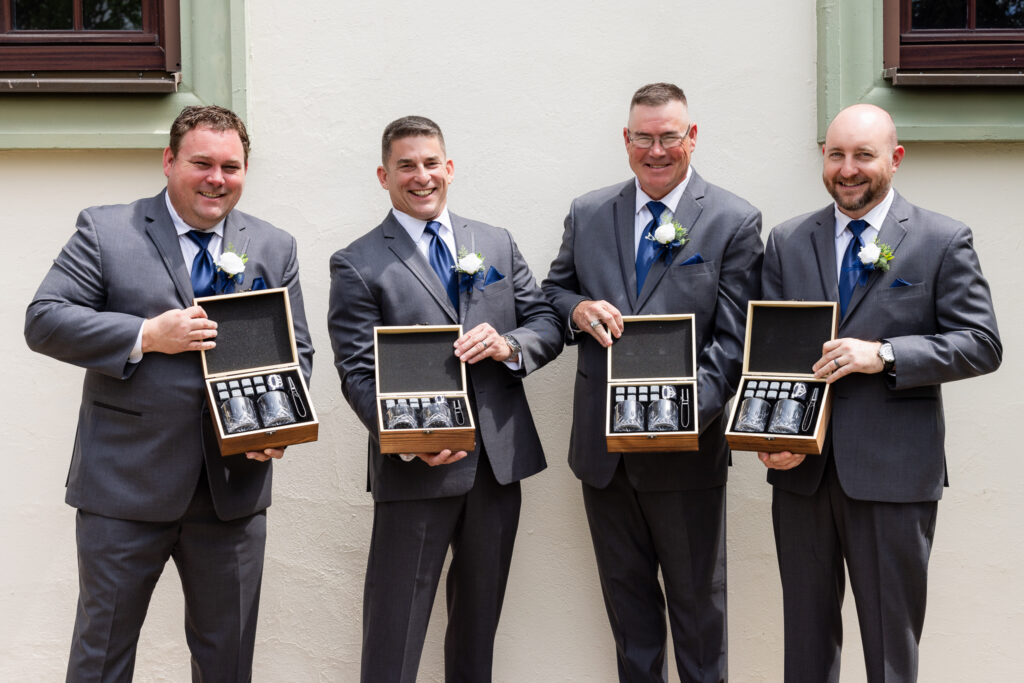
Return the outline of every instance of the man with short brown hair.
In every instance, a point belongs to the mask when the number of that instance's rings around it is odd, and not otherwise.
[[[90,207],[80,213],[76,231],[57,258],[27,309],[25,335],[31,349],[86,369],[78,427],[67,484],[66,502],[78,509],[76,521],[80,592],[67,681],[126,681],[132,678],[139,635],[155,585],[169,558],[175,561],[184,590],[187,640],[196,681],[250,681],[264,555],[267,507],[271,504],[271,460],[282,457],[284,449],[269,449],[221,457],[206,404],[201,350],[214,349],[217,325],[192,298],[241,288],[287,287],[301,367],[308,380],[313,353],[304,313],[294,238],[269,224],[237,210],[248,165],[248,139],[243,122],[229,110],[212,106],[186,108],[172,127],[172,140],[162,156],[167,190],[128,205]],[[218,261],[230,251],[246,263],[232,280],[218,279]]]

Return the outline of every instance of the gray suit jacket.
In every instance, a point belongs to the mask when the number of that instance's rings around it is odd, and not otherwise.
[[[391,212],[379,226],[332,256],[329,327],[343,394],[369,431],[368,487],[376,501],[407,500],[462,495],[471,489],[475,478],[479,448],[482,444],[498,482],[505,484],[526,478],[547,466],[520,378],[554,359],[561,349],[562,328],[555,313],[543,295],[508,231],[450,214],[457,246],[473,245],[485,257],[485,268],[493,267],[506,277],[459,298],[461,311],[455,311],[435,272]],[[471,400],[477,425],[478,450],[455,464],[432,468],[418,460],[409,462],[379,453],[372,327],[383,325],[447,325],[461,323],[465,331],[487,321],[501,334],[513,334],[522,346],[522,368],[514,374],[502,363],[487,359],[466,367]]]
[[[700,433],[700,450],[695,453],[649,454],[635,453],[625,456],[626,472],[637,490],[692,490],[725,484],[730,450],[724,437],[723,408],[734,393],[741,373],[747,301],[758,296],[762,252],[760,212],[741,198],[707,182],[694,170],[674,216],[689,232],[689,241],[674,253],[670,266],[660,259],[652,266],[639,297],[636,293],[634,226],[636,192],[634,179],[576,198],[566,219],[562,245],[542,286],[563,320],[567,321],[574,307],[584,299],[607,300],[625,315],[683,313],[695,313]],[[578,479],[598,488],[608,486],[621,454],[608,452],[605,441],[607,359],[605,349],[587,334],[567,332],[567,343],[579,345],[569,462]],[[685,264],[699,253],[703,262]]]
[[[891,341],[896,359],[895,374],[851,374],[834,383],[830,432],[831,449],[842,488],[851,498],[886,502],[918,502],[940,500],[946,477],[941,383],[992,372],[1000,365],[1002,352],[989,287],[981,272],[970,229],[962,223],[912,205],[897,194],[879,234],[879,241],[891,246],[895,255],[888,272],[873,270],[865,286],[856,287],[837,336]],[[833,205],[819,211],[794,218],[774,228],[768,240],[763,271],[763,298],[785,300],[838,300]],[[770,483],[795,493],[810,494],[820,483],[825,457],[808,456],[802,464],[790,471],[768,470]]]
[[[190,502],[205,459],[217,515],[224,520],[252,514],[271,505],[271,464],[249,461],[243,456],[220,456],[206,405],[200,353],[173,354],[147,353],[139,364],[127,363],[142,321],[170,309],[190,307],[194,295],[175,231],[162,194],[127,205],[93,207],[80,212],[76,232],[62,249],[27,310],[25,336],[34,351],[86,368],[78,426],[67,484],[67,504],[101,515],[142,521],[169,521],[181,517]],[[232,211],[225,224],[224,245],[249,256],[243,289],[260,276],[268,286],[289,288],[296,340],[303,372],[309,378],[313,352],[306,323],[293,237],[269,224],[239,211]]]

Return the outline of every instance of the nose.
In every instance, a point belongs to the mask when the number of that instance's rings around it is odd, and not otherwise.
[[[213,185],[221,185],[224,181],[223,171],[219,165],[212,165],[209,170],[207,176],[207,182]]]
[[[859,170],[852,156],[845,156],[839,169],[841,174],[845,177],[850,177],[858,174]]]

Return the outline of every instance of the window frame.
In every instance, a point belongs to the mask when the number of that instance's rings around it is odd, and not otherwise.
[[[14,0],[0,0],[0,80],[3,84],[0,94],[58,92],[174,92],[180,83],[181,59],[178,0],[141,0],[143,26],[137,31],[92,31],[81,28],[82,20],[79,0],[75,2],[74,20],[76,27],[70,30],[14,30],[12,16]]]
[[[0,96],[0,149],[161,149],[166,146],[169,126],[183,107],[189,105],[217,104],[230,108],[245,120],[247,116],[247,97],[245,0],[178,0],[181,44],[181,81],[176,93],[123,93],[114,95],[94,92],[62,93],[13,93]],[[0,79],[0,89],[7,86]]]
[[[1024,86],[1024,29],[980,29],[970,26],[965,29],[912,29],[912,0],[883,0],[883,63],[886,78],[897,86]],[[968,0],[969,23],[973,25],[976,14],[975,0]]]
[[[883,76],[883,0],[816,0],[818,37],[817,46],[818,89],[817,94],[818,141],[823,142],[827,125],[842,108],[860,102],[875,104],[887,110],[894,118],[901,141],[982,141],[991,142],[1024,141],[1024,89],[989,87],[979,83],[974,87],[947,88],[943,87],[899,88]]]

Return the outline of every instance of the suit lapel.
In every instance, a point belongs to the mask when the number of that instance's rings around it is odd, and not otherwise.
[[[458,316],[447,294],[435,272],[404,229],[390,212],[382,224],[381,229],[389,249],[413,274],[453,321],[458,322]]]
[[[164,193],[162,192],[150,201],[145,216],[147,233],[153,242],[170,277],[183,307],[191,307],[194,296],[191,282],[182,254],[177,232],[165,205]]]
[[[878,233],[878,242],[890,245],[894,253],[906,235],[906,229],[903,225],[908,218],[902,204],[904,200],[897,194]],[[860,303],[883,276],[883,271],[875,269],[870,272],[866,285],[855,288],[847,309],[844,321],[849,319]]]
[[[675,250],[670,263],[666,264],[664,258],[659,256],[652,265],[636,303],[636,310],[640,310],[670,268],[677,263],[681,263],[683,258],[687,258],[697,251],[694,238],[699,237],[697,229],[697,222],[702,212],[703,208],[699,200],[704,197],[706,184],[694,170],[693,174],[681,197],[674,213],[673,218],[688,231],[686,244]]]
[[[637,309],[635,228],[636,198],[635,181],[630,181],[623,189],[613,203],[613,225],[618,251],[621,272],[630,308],[630,313],[634,313]]]
[[[813,219],[817,225],[810,233],[811,245],[817,261],[817,269],[820,278],[822,290],[828,300],[838,302],[839,298],[835,246],[835,226],[834,211],[831,205],[817,214]]]
[[[464,247],[469,252],[475,252],[478,248],[471,229],[467,221],[449,212],[449,216],[452,224],[456,248],[455,260],[458,261],[458,255]],[[467,320],[467,311],[474,299],[471,289],[468,293],[462,290],[460,276],[459,313],[459,321]]]

